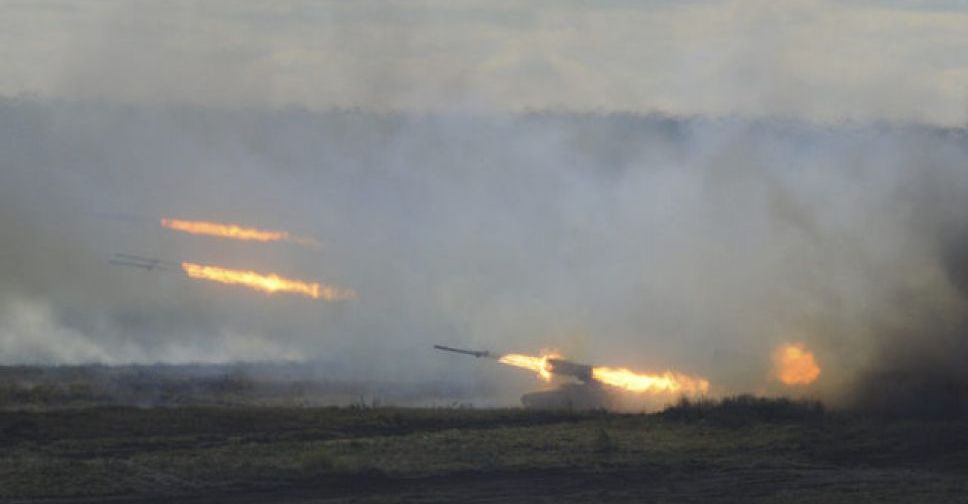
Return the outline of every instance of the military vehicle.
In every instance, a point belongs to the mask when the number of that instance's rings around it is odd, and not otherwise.
[[[592,366],[556,358],[547,358],[545,370],[553,375],[577,379],[578,383],[573,382],[561,384],[556,389],[526,393],[521,398],[522,405],[526,408],[533,409],[564,409],[583,410],[609,408],[614,405],[615,399],[614,394],[610,392],[609,388],[593,378]],[[491,358],[497,360],[500,356],[495,355],[488,351],[467,350],[440,345],[434,345],[435,349],[444,351],[469,355],[479,358]]]

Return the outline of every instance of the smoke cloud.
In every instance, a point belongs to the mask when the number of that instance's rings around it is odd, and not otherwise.
[[[782,342],[803,342],[815,353],[824,375],[806,394],[882,407],[877,398],[928,387],[963,408],[968,350],[968,232],[968,133],[962,129],[887,124],[819,126],[793,121],[553,113],[512,115],[278,111],[106,105],[102,103],[7,100],[0,102],[0,234],[0,358],[4,363],[167,362],[296,359],[329,362],[342,374],[397,379],[429,379],[450,375],[517,384],[516,392],[533,384],[507,370],[440,357],[429,348],[439,342],[503,352],[554,348],[577,360],[647,370],[673,369],[707,377],[716,392],[790,391],[770,377],[771,353]],[[350,286],[360,294],[354,302],[326,304],[195,282],[176,274],[113,267],[106,261],[117,251],[273,272]],[[320,238],[319,250],[289,244],[249,244],[167,232],[157,225],[161,216],[235,222],[265,228],[282,228]]]
[[[759,0],[672,2],[445,3],[414,1],[259,4],[174,2],[170,4],[8,2],[0,26],[0,184],[0,363],[312,361],[325,373],[369,380],[449,380],[505,392],[507,404],[537,384],[530,375],[433,353],[434,343],[532,355],[547,347],[575,360],[644,371],[674,371],[708,378],[714,394],[742,392],[804,394],[887,412],[964,413],[968,405],[968,132],[964,127],[968,85],[966,10],[957,2],[766,2]],[[146,271],[108,264],[115,252],[261,272],[353,289],[359,298],[329,304],[191,280],[178,272]],[[226,222],[313,238],[313,246],[220,240],[161,229],[160,218]],[[771,355],[788,342],[812,351],[823,373],[810,386],[784,387],[772,373]]]

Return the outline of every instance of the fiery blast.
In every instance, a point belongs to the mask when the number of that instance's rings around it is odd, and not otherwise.
[[[500,357],[498,361],[504,364],[529,369],[536,372],[540,378],[546,381],[550,381],[552,376],[552,367],[548,359],[555,359],[561,357],[556,353],[548,353],[539,357],[532,356],[521,354],[506,354]]]
[[[197,221],[163,218],[159,221],[163,227],[176,231],[192,234],[247,241],[268,242],[282,241],[296,243],[309,246],[318,246],[318,242],[311,238],[296,236],[286,231],[268,230],[241,226],[234,224],[228,224],[205,221]]]
[[[663,393],[695,395],[700,395],[708,393],[710,383],[704,379],[685,375],[669,371],[659,374],[649,374],[637,373],[624,368],[594,367],[592,376],[600,382],[632,392],[641,393],[653,393],[658,394]]]
[[[182,262],[181,266],[185,273],[191,278],[208,280],[225,284],[244,286],[271,294],[278,292],[291,293],[328,301],[350,300],[357,297],[355,291],[321,284],[316,282],[307,282],[299,280],[288,279],[272,273],[264,274],[251,271],[229,269],[217,266],[199,264],[188,262]]]
[[[709,382],[703,378],[693,377],[670,371],[657,374],[639,373],[623,368],[616,368],[601,366],[586,366],[563,361],[559,354],[550,352],[539,356],[532,356],[520,354],[507,354],[500,357],[498,362],[535,371],[542,380],[550,381],[553,373],[561,373],[563,368],[568,368],[568,375],[584,368],[588,368],[587,378],[611,386],[635,393],[662,394],[678,394],[697,395],[709,393]]]
[[[774,374],[781,382],[787,385],[808,385],[812,383],[819,377],[821,370],[817,364],[813,353],[806,349],[803,344],[791,343],[782,346],[776,350],[773,356],[774,364]]]

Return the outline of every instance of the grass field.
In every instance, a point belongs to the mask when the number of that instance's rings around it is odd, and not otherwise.
[[[78,502],[322,502],[622,502],[662,501],[723,502],[968,502],[968,420],[875,420],[854,414],[825,412],[814,405],[746,398],[713,405],[684,405],[653,415],[619,415],[600,412],[548,412],[462,409],[199,407],[145,409],[118,407],[0,413],[0,498],[9,501]]]

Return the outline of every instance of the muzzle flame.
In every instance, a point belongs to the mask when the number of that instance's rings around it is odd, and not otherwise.
[[[196,221],[162,218],[160,222],[163,227],[176,231],[192,234],[217,237],[237,240],[265,242],[283,241],[296,243],[309,246],[319,246],[318,242],[312,238],[295,236],[286,231],[266,230],[230,224],[226,224],[207,221]]]
[[[597,381],[632,392],[638,393],[699,395],[708,393],[710,383],[705,379],[693,377],[669,371],[659,374],[651,374],[637,373],[624,368],[594,367],[591,375]]]
[[[777,349],[773,356],[775,376],[783,383],[789,385],[807,385],[814,382],[821,375],[821,370],[816,361],[813,353],[806,349],[802,343],[792,343],[784,345]]]
[[[181,267],[190,278],[207,280],[232,285],[240,285],[271,294],[279,292],[296,294],[327,301],[351,300],[357,297],[355,291],[321,284],[316,282],[308,282],[285,278],[272,273],[268,274],[261,274],[253,271],[235,270],[209,265],[204,265],[182,261]]]

